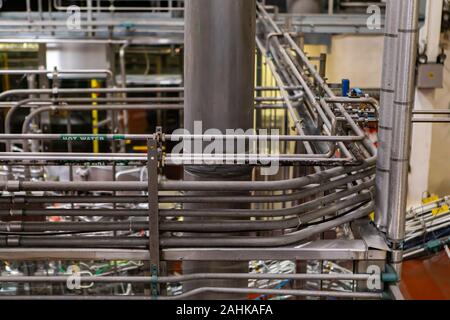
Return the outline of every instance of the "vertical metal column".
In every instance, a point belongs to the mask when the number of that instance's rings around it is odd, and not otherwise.
[[[393,133],[391,159],[390,186],[388,237],[392,243],[393,252],[392,264],[400,271],[402,256],[402,244],[405,232],[405,222],[409,163],[411,147],[412,117],[412,112],[414,104],[415,71],[417,55],[418,39],[419,25],[418,27],[419,9],[419,0],[400,0],[402,9],[401,18],[399,29],[398,76],[395,91]]]
[[[185,5],[185,121],[185,128],[192,133],[195,121],[202,121],[203,130],[215,128],[225,133],[227,129],[241,129],[245,130],[253,128],[254,78],[255,60],[256,0],[186,0]],[[240,167],[207,167],[197,166],[185,168],[185,179],[190,181],[251,179],[251,170]],[[183,272],[187,274],[199,272],[248,272],[248,263],[194,262],[183,262]],[[198,287],[219,286],[247,287],[248,281],[195,281],[184,284],[184,292]],[[244,208],[239,204],[232,206],[212,203],[208,204],[186,204],[184,208]],[[211,299],[218,298],[240,298],[238,296],[212,294],[197,296],[195,298]],[[208,193],[209,197],[216,194]],[[198,195],[202,193],[192,193]]]
[[[255,28],[256,7],[255,0],[187,0],[185,4],[185,96],[185,129],[193,130],[194,121],[202,121],[204,129],[215,128],[223,131],[236,128],[248,129],[253,127],[254,74],[255,62]]]
[[[378,228],[382,231],[386,231],[388,216],[389,186],[390,164],[392,141],[393,120],[395,89],[398,65],[398,33],[401,9],[401,2],[397,0],[388,0],[386,10],[386,19],[383,60],[383,67],[380,105],[381,105],[379,124],[379,136],[378,134],[379,143],[377,163],[376,184],[376,199],[375,222]]]
[[[148,177],[148,187],[149,233],[149,244],[150,266],[150,272],[153,280],[151,284],[151,294],[155,299],[159,294],[159,287],[156,280],[160,273],[160,257],[159,234],[159,224],[158,179],[158,152],[156,140],[148,140],[147,144],[148,150],[148,159],[147,163]]]

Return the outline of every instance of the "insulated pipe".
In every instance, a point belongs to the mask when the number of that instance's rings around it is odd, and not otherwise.
[[[303,203],[297,206],[283,209],[269,210],[213,210],[215,211],[207,210],[161,210],[160,214],[164,216],[202,216],[209,215],[217,217],[278,217],[303,213],[307,210],[327,204],[344,197],[350,196],[373,186],[373,179],[372,179],[357,186],[321,197],[311,201]],[[356,176],[353,180],[344,182],[345,179],[335,182],[327,183],[321,186],[303,190],[294,194],[282,195],[258,196],[248,197],[234,197],[234,202],[240,202],[257,203],[276,203],[298,201],[313,196],[317,195],[322,192],[328,191],[333,191],[346,184],[356,181]],[[223,197],[219,198],[209,197],[204,201],[219,202],[223,203],[226,199],[229,202],[233,202],[233,197]],[[189,197],[176,197],[171,201],[185,203],[191,200],[195,200]],[[199,203],[201,199],[196,199]],[[166,199],[162,198],[161,201]]]
[[[303,188],[298,191],[284,195],[243,196],[233,197],[228,196],[218,197],[209,197],[204,200],[210,199],[211,202],[223,202],[226,200],[229,202],[234,202],[265,203],[276,203],[297,201],[323,193],[328,191],[329,195],[299,205],[283,209],[271,210],[259,210],[255,212],[255,210],[236,210],[236,214],[247,215],[251,217],[256,216],[265,217],[269,216],[274,217],[287,215],[286,213],[294,214],[303,213],[304,206],[316,204],[319,206],[337,199],[336,197],[355,194],[363,190],[371,188],[374,184],[372,179],[357,186],[346,189],[347,185],[364,178],[369,177],[370,173],[366,172],[365,174],[357,174],[355,177],[351,176],[334,181],[325,182],[318,186],[312,186],[307,188]],[[219,214],[224,214],[231,210],[211,211],[207,209],[205,210],[183,210],[184,214],[194,215],[200,215],[205,211],[209,211],[212,215]],[[175,202],[200,201],[201,199],[188,196],[182,197],[167,197]],[[177,216],[178,210],[162,210],[165,215],[172,215]],[[345,190],[338,192],[333,192],[341,188]]]
[[[280,141],[293,141],[297,142],[306,141],[355,142],[363,141],[364,138],[357,136],[328,136],[314,135],[310,136],[284,135],[235,135],[236,134],[229,135],[215,134],[195,135],[174,134],[170,135],[163,135],[163,139],[168,140],[178,141],[182,139],[191,140],[206,141],[215,139],[246,140],[254,141],[258,139],[268,140],[271,139],[276,139]],[[16,140],[20,139],[35,140],[61,140],[66,137],[70,137],[70,134],[30,134],[24,135],[4,134],[0,134],[0,140]],[[127,134],[121,135],[126,140],[142,140],[154,139],[155,134]],[[96,138],[100,136],[105,139],[111,140],[118,136],[114,134],[95,135],[91,134],[81,134],[82,136],[87,137]],[[329,158],[323,158],[329,160]]]
[[[216,197],[206,196],[160,196],[158,200],[162,203],[199,203],[210,202],[225,203],[229,202],[234,203],[278,203],[290,201],[297,201],[324,192],[341,188],[348,184],[372,175],[373,171],[369,170],[355,175],[344,176],[338,180],[326,181],[321,182],[319,186],[313,185],[298,189],[300,191],[284,195],[256,196],[220,196]],[[127,197],[89,196],[82,197],[60,196],[46,196],[45,198],[32,196],[4,196],[0,198],[0,203],[12,204],[51,203],[126,203],[146,203],[146,196]],[[355,187],[339,192],[330,194],[326,196],[287,210],[292,210],[296,209],[301,211],[306,206],[322,205],[327,202],[331,202],[335,200],[340,196],[350,195],[363,190],[359,188],[365,187],[370,188],[373,184],[373,179]],[[199,209],[195,210],[161,210],[161,214],[165,216],[169,216],[188,215],[193,216],[205,214]],[[245,210],[239,210],[239,213],[245,214],[251,212],[251,216],[255,215],[259,216],[267,214],[270,216],[285,215],[286,211],[280,212],[275,210],[269,211],[260,211],[256,212]],[[12,182],[3,186],[4,190],[17,190],[17,185]],[[216,216],[226,213],[230,214],[227,210],[210,212],[210,210],[205,210]],[[15,212],[5,211],[1,214],[22,214],[21,211],[12,210]],[[23,214],[27,214],[27,212],[33,215],[35,211],[25,210]],[[93,187],[89,191],[97,190],[99,186]]]
[[[386,231],[388,216],[388,207],[390,191],[389,187],[390,183],[389,179],[390,175],[390,163],[392,143],[392,133],[394,121],[393,116],[394,112],[395,82],[399,74],[397,73],[398,65],[398,34],[400,15],[402,10],[401,1],[395,0],[388,0],[386,11],[386,27],[384,42],[383,67],[381,95],[381,108],[379,114],[378,137],[379,143],[377,163],[376,190],[376,194],[375,223],[381,231]]]
[[[80,216],[97,217],[95,216],[112,217],[148,217],[148,210],[144,209],[6,209],[0,209],[0,217],[18,217],[22,216],[26,217],[31,216],[69,216],[73,217]],[[145,202],[144,198],[141,202]]]
[[[25,237],[29,233],[52,232],[60,231],[65,232],[81,233],[111,231],[133,231],[148,230],[148,222],[138,221],[134,221],[131,219],[126,221],[102,222],[56,222],[22,222],[0,223],[0,234],[4,232],[16,234],[21,234],[25,232]],[[46,235],[45,233],[41,235]]]
[[[370,168],[374,163],[374,159],[366,161],[368,162],[364,164],[356,167],[338,167],[306,176],[287,180],[273,181],[254,181],[250,182],[228,181],[221,182],[217,181],[195,182],[197,181],[162,181],[160,187],[164,190],[204,191],[274,191],[292,189],[298,189],[314,183],[321,183],[333,178],[336,177],[347,174],[354,173]]]
[[[301,215],[286,219],[256,221],[252,220],[248,221],[237,221],[217,220],[213,222],[197,222],[193,221],[173,222],[166,222],[161,225],[160,230],[176,232],[194,232],[198,233],[213,232],[232,232],[255,231],[262,231],[283,230],[301,227],[313,221],[326,216],[335,214],[335,213],[366,201],[371,200],[372,197],[370,193],[365,193],[346,200],[342,200],[334,204],[330,204],[323,208],[307,212]]]
[[[405,224],[408,180],[409,164],[411,148],[412,114],[414,103],[415,74],[418,40],[419,27],[418,23],[419,15],[419,0],[401,0],[402,11],[399,32],[399,50],[398,55],[399,59],[398,74],[399,75],[396,83],[394,107],[394,124],[392,142],[390,183],[389,214],[387,234],[388,239],[392,242],[392,253],[391,262],[399,275],[401,273],[402,251],[402,245],[405,235]]]
[[[34,74],[38,75],[47,74],[57,74],[55,75],[63,74],[94,74],[92,75],[101,74],[105,74],[109,81],[111,81],[115,86],[115,78],[114,74],[111,70],[105,69],[75,69],[57,70],[59,69],[51,70],[39,70],[23,69],[25,70],[15,69],[17,70],[11,69],[7,70],[3,69],[4,70],[0,70],[0,75],[30,75]]]
[[[148,246],[149,238],[141,237],[107,237],[91,236],[87,237],[77,236],[66,236],[62,237],[48,236],[0,236],[0,247],[41,247],[64,248],[68,247],[77,248],[138,248],[144,248]]]
[[[240,247],[252,248],[259,247],[277,247],[297,244],[304,240],[313,236],[341,225],[369,215],[373,211],[374,206],[372,201],[369,204],[348,214],[327,222],[281,236],[265,237],[239,236],[218,237],[208,238],[206,242],[204,237],[160,237],[160,243],[163,248],[171,247],[180,248],[193,247],[197,248],[214,247],[231,247],[235,248]],[[37,247],[62,248],[66,247],[83,248],[139,248],[148,246],[148,238],[144,237],[110,237],[106,236],[102,237],[96,236],[83,237],[79,236],[62,236],[58,237],[50,236],[24,236],[20,235],[0,236],[0,247]],[[193,269],[204,268],[212,268],[220,265],[216,264],[193,267]],[[231,265],[232,269],[239,269],[237,265]]]
[[[230,168],[230,161],[235,170],[240,166],[242,170],[248,172],[250,167],[259,166],[267,167],[267,163],[277,163],[281,166],[290,165],[325,166],[347,166],[352,167],[361,163],[359,160],[341,159],[307,158],[307,156],[295,155],[271,155],[269,156],[263,155],[256,157],[243,154],[228,156],[224,155],[219,157],[214,155],[199,157],[188,154],[180,157],[176,157],[164,156],[163,161],[165,166],[189,166],[192,172],[194,166],[200,167],[221,168],[226,172],[225,167],[226,162]],[[95,164],[95,162],[102,162],[102,164],[119,163],[123,165],[140,165],[146,162],[145,156],[139,153],[133,154],[99,154],[84,156],[80,154],[68,153],[60,156],[43,154],[32,156],[27,153],[27,156],[13,154],[5,155],[0,155],[0,163],[11,165],[65,165],[73,163],[84,164]],[[95,141],[97,140],[106,141],[109,139],[91,139],[83,137],[77,141]],[[113,140],[123,141],[124,139],[121,137]],[[78,139],[68,139],[64,141],[74,141]]]
[[[328,195],[302,204],[292,208],[272,210],[230,209],[202,210],[184,210],[160,209],[160,217],[203,217],[207,216],[212,217],[243,218],[258,217],[279,217],[303,213],[316,208],[322,207],[327,204],[342,198],[350,196],[373,186],[373,179],[353,188]],[[140,209],[54,209],[18,209],[0,209],[0,216],[20,217],[21,216],[104,216],[108,217],[115,216],[131,217],[138,216],[148,216],[148,210]],[[129,198],[116,198],[118,199],[104,197],[92,198],[85,200],[97,203],[137,203],[135,202],[145,203],[144,195],[141,199]],[[61,202],[59,203],[69,202],[76,203],[78,199],[64,197],[64,195],[59,197],[52,197],[43,199],[39,198],[40,202]],[[290,201],[299,200],[307,197],[311,194],[318,194],[321,190],[312,189],[311,192],[303,192],[295,198],[289,198],[282,201]],[[182,198],[168,198],[160,197],[160,203],[171,203],[176,202],[187,203],[188,201]],[[265,196],[262,200],[268,203],[280,202],[283,200],[275,199],[270,196]],[[206,197],[204,202],[225,202],[220,199],[213,199]],[[33,199],[23,199],[28,203],[33,203]],[[247,202],[256,202],[256,200],[249,199]],[[329,190],[335,188],[330,183]],[[233,199],[225,199],[232,203]],[[242,202],[235,199],[234,202]],[[260,203],[262,199],[257,199]],[[6,200],[3,196],[2,200]]]
[[[180,87],[155,87],[153,88],[106,88],[90,89],[92,88],[84,89],[72,88],[64,89],[66,88],[40,89],[22,89],[10,90],[0,93],[0,100],[4,99],[11,96],[20,96],[36,94],[37,95],[48,95],[71,94],[90,94],[95,93],[99,94],[114,93],[144,93],[167,92],[183,92],[184,88]]]
[[[236,273],[232,274],[226,273],[204,273],[200,274],[196,274],[173,276],[163,276],[156,279],[151,277],[139,276],[81,276],[79,280],[83,283],[149,283],[153,281],[160,283],[176,283],[196,280],[201,279],[231,279],[278,280],[283,280],[287,279],[292,280],[347,280],[363,281],[369,279],[373,276],[369,274],[290,274],[248,273],[244,274]],[[52,283],[67,282],[70,276],[0,276],[0,283],[20,283],[24,282],[33,283],[39,282]]]
[[[323,182],[320,186],[302,189],[298,192],[286,195],[252,196],[220,196],[216,197],[206,196],[159,196],[160,203],[276,203],[291,201],[296,201],[313,196],[319,193],[337,189],[347,184],[363,178],[371,174],[369,171],[362,175],[358,174],[334,181],[328,182]],[[241,209],[237,209],[209,210],[210,209],[180,210],[162,209],[159,213],[163,216],[203,216],[208,215],[216,217],[234,217],[238,216],[247,217],[264,217],[268,216],[272,217],[298,214],[344,197],[360,192],[373,186],[373,179],[352,188],[325,196],[302,204],[295,207],[279,210],[269,210],[257,211]],[[4,196],[0,198],[0,204],[6,204],[13,205],[37,203],[146,203],[146,196],[127,197],[89,196],[84,197],[58,196],[35,197],[33,196],[16,196],[14,197]],[[39,215],[40,213],[50,215],[82,215],[87,213],[83,210],[31,210],[18,208],[13,210],[0,210],[0,215],[20,216],[21,215]],[[111,211],[94,210],[85,215],[109,215],[116,212],[118,214],[123,212],[115,210]],[[138,210],[129,210],[127,214],[140,215]]]
[[[199,295],[212,294],[226,294],[235,296],[238,295],[247,297],[249,294],[295,296],[310,297],[325,297],[332,298],[355,299],[382,299],[386,297],[383,293],[369,292],[354,292],[322,291],[301,290],[279,289],[240,288],[224,287],[202,287],[174,296],[159,296],[155,297],[143,296],[126,296],[120,295],[110,296],[66,295],[60,295],[54,296],[46,295],[36,296],[38,295],[15,296],[1,296],[0,300],[37,300],[41,301],[56,300],[72,300],[95,301],[127,301],[140,300],[144,301],[153,300],[181,300],[194,297],[198,299]]]
[[[160,241],[162,247],[200,247],[234,247],[234,248],[243,246],[248,247],[277,247],[297,244],[302,241],[318,234],[350,222],[368,215],[373,212],[374,206],[372,201],[366,206],[356,210],[351,213],[328,222],[327,222],[285,235],[273,237],[261,237],[239,236],[223,238],[216,237],[208,239],[208,241],[200,237],[162,237]]]
[[[161,182],[159,186],[159,190],[164,191],[215,191],[219,192],[228,191],[235,191],[243,193],[251,191],[275,191],[297,189],[313,184],[328,183],[330,179],[361,170],[366,168],[343,167],[333,169],[328,172],[322,172],[308,176],[287,180],[273,181],[269,182],[263,181],[224,181],[206,181],[202,182],[196,181],[181,181]],[[111,181],[92,181],[86,182],[82,181],[70,182],[34,181],[0,181],[0,190],[7,191],[106,191],[146,191],[147,182],[129,182],[123,181],[119,182]],[[124,159],[130,158],[126,156]],[[206,195],[211,197],[211,194]]]
[[[77,196],[44,196],[46,197],[38,196],[15,196],[0,196],[0,204],[17,205],[52,203],[59,203],[82,204],[105,203],[129,204],[130,203],[148,203],[148,196],[132,196],[134,197],[126,196],[85,196],[81,197]],[[14,215],[15,211],[10,209],[10,215]],[[169,199],[169,203],[173,203],[173,201]]]
[[[372,198],[371,193],[365,193],[328,206],[323,208],[311,211],[301,215],[286,219],[262,221],[248,220],[249,221],[229,220],[216,220],[212,222],[183,221],[181,222],[163,222],[159,225],[161,231],[201,233],[213,233],[255,231],[264,231],[283,230],[307,226],[311,222],[323,217],[334,214],[347,208],[366,202]],[[148,222],[135,221],[131,218],[125,221],[104,222],[22,222],[0,223],[0,232],[14,233],[33,232],[59,231],[79,233],[92,232],[115,231],[135,231],[148,230]]]
[[[358,177],[348,176],[346,178],[330,181],[325,181],[318,186],[314,185],[299,189],[298,192],[294,192],[283,195],[284,194],[274,195],[266,195],[258,196],[260,195],[242,196],[211,196],[207,197],[195,196],[164,196],[160,197],[160,201],[176,202],[185,203],[194,202],[199,203],[208,201],[222,203],[226,202],[247,203],[276,203],[296,201],[310,197],[316,196],[320,193],[330,191],[334,191],[341,188],[345,189],[349,184],[354,183],[361,179],[366,178],[373,174],[366,172]],[[327,197],[335,195],[337,193],[331,192],[331,194],[323,198],[326,202]],[[198,212],[198,210],[192,211],[190,210],[186,212]],[[289,209],[291,210],[295,210],[296,206]],[[370,186],[372,186],[373,181],[370,181]],[[350,190],[357,190],[356,187]],[[270,211],[275,214],[276,211]]]
[[[255,57],[256,0],[186,0],[185,5],[185,92],[185,112],[184,127],[192,133],[195,121],[201,121],[204,129],[216,129],[224,133],[230,129],[241,129],[245,131],[253,128],[254,73]],[[185,167],[185,180],[201,183],[209,180],[224,181],[232,179],[237,180],[249,180],[251,176],[248,166],[240,167],[202,166],[198,167]],[[196,273],[226,270],[230,272],[248,272],[248,264],[239,262],[226,265],[219,262],[183,262],[183,273]],[[195,204],[185,205],[186,209],[213,208],[246,208],[241,204]],[[230,286],[230,283],[223,283],[219,281],[196,281],[185,286],[184,290],[208,286]],[[236,298],[236,295],[213,295],[201,295],[202,298]],[[194,193],[194,195],[216,196],[222,194],[211,192]],[[236,281],[232,286],[247,287],[247,281]],[[205,243],[210,240],[202,238]]]

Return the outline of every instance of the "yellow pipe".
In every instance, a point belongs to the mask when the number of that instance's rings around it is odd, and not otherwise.
[[[99,123],[98,110],[94,109],[93,109],[92,112],[92,132],[95,136],[99,134],[98,121]],[[95,153],[99,153],[99,141],[94,139],[93,144],[93,152]],[[92,81],[91,79],[91,88],[96,89],[100,87],[99,83],[97,80],[93,79]],[[98,98],[98,94],[96,93],[92,93],[91,95],[92,99],[96,99]],[[92,105],[95,106],[97,105],[97,102],[93,102]]]
[[[3,90],[6,91],[10,90],[10,85],[9,75],[5,74],[3,77]],[[3,53],[3,64],[4,69],[9,69],[8,62],[8,55],[5,51],[5,53]]]

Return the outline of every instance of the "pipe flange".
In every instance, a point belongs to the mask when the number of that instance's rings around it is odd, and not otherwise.
[[[6,245],[12,247],[18,247],[20,244],[20,236],[13,236],[9,235],[11,236],[7,236],[6,241]]]
[[[10,209],[10,216],[12,217],[19,216],[23,216],[24,214],[24,210],[22,209]]]
[[[403,251],[401,250],[394,250],[390,252],[391,258],[390,256],[391,263],[395,264],[402,263],[403,259]]]
[[[6,182],[5,186],[4,191],[13,192],[21,191],[20,190],[20,181],[14,180],[10,180]]]
[[[8,223],[6,226],[7,233],[8,232],[22,232],[23,230],[23,226],[21,222],[14,222],[12,223]]]
[[[24,204],[26,203],[26,199],[25,196],[17,196],[13,195],[11,199],[11,204]]]

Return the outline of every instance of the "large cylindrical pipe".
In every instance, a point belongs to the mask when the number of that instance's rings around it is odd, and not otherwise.
[[[399,29],[398,76],[395,90],[394,113],[394,121],[392,141],[390,185],[388,236],[392,243],[394,252],[393,256],[396,257],[396,261],[391,261],[395,265],[401,266],[401,244],[404,238],[405,232],[405,223],[408,179],[409,163],[411,148],[412,114],[414,103],[415,73],[417,55],[418,37],[419,28],[418,24],[419,12],[419,0],[401,0],[402,14]]]
[[[378,134],[379,144],[377,162],[376,187],[376,206],[375,223],[381,231],[386,231],[388,216],[390,161],[391,154],[395,88],[395,81],[397,78],[398,60],[398,33],[401,9],[401,3],[397,0],[388,0],[386,12],[386,26],[384,44],[383,62],[382,83],[380,105],[380,109]]]
[[[292,13],[311,14],[320,13],[321,11],[321,1],[313,0],[288,0],[287,2],[287,6],[288,12]]]
[[[192,131],[195,121],[202,121],[204,129],[216,128],[222,131],[235,128],[249,129],[253,127],[254,70],[255,48],[255,0],[242,1],[238,0],[187,0],[185,12],[185,119],[185,128]]]
[[[245,130],[253,128],[253,116],[256,6],[255,0],[186,0],[185,7],[185,117],[184,124],[186,129],[193,133],[195,121],[201,121],[203,130],[217,129],[225,133],[227,129],[241,129]],[[186,168],[185,179],[190,181],[250,179],[250,170],[241,168],[205,167]],[[206,262],[183,262],[183,273],[214,272],[248,272],[248,264],[240,262],[232,263]],[[184,286],[185,291],[200,287],[221,286],[232,286],[247,287],[248,282],[244,280],[231,282],[203,280],[190,283]],[[186,209],[210,208],[230,208],[228,204],[193,204],[185,205]],[[209,294],[203,294],[195,298],[211,299],[218,298],[244,298],[245,296]],[[233,208],[246,208],[239,204],[235,204]],[[197,191],[196,195],[205,194]]]

